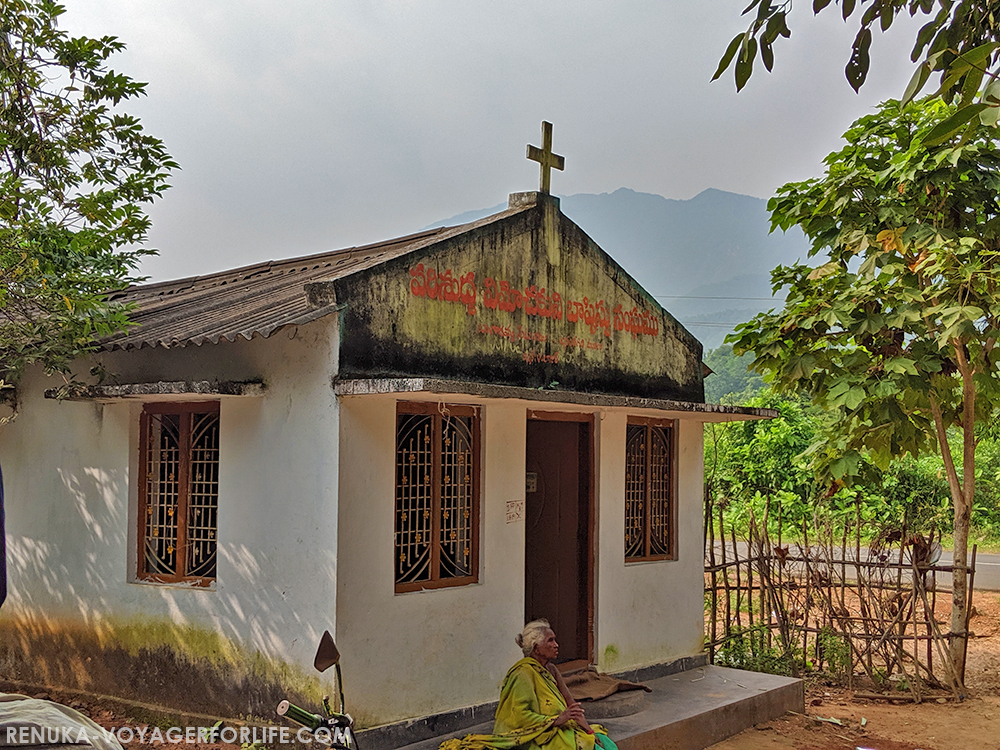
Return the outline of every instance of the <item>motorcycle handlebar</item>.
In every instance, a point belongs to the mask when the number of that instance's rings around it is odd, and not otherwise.
[[[285,717],[314,731],[324,724],[325,720],[320,716],[307,711],[291,703],[287,700],[283,700],[277,706],[276,713],[280,716]]]
[[[276,711],[279,716],[285,717],[308,728],[314,732],[322,726],[335,726],[350,727],[354,722],[348,714],[332,712],[328,719],[292,704],[287,700],[283,700],[278,705]]]

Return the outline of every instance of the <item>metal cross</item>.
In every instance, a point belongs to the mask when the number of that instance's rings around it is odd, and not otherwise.
[[[544,194],[550,194],[550,171],[552,167],[563,172],[565,163],[564,156],[552,153],[552,124],[543,120],[542,125],[542,140],[543,144],[541,149],[529,144],[527,148],[527,158],[540,163],[540,192]]]

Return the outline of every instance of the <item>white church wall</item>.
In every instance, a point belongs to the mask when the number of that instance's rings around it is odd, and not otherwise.
[[[396,400],[393,396],[344,397],[341,402],[340,553],[337,624],[337,639],[351,702],[367,724],[383,723],[497,700],[504,673],[522,654],[512,639],[523,627],[524,595],[524,522],[506,520],[507,501],[524,501],[525,405],[491,400],[481,411],[483,464],[480,509],[480,576],[477,584],[399,594],[394,593],[394,475]],[[464,403],[457,395],[448,403]]]
[[[600,672],[614,672],[671,661],[701,652],[703,633],[702,470],[702,423],[682,419],[678,423],[677,545],[678,560],[624,563],[626,411],[611,411],[600,421],[599,438],[600,471],[599,482],[599,545],[595,623],[595,654]]]
[[[273,713],[273,705],[255,705],[243,691],[253,681],[320,693],[310,667],[319,632],[334,627],[336,607],[338,406],[330,383],[336,367],[336,321],[333,315],[292,332],[279,332],[270,338],[181,349],[115,353],[101,358],[122,381],[264,379],[267,388],[262,398],[220,398],[220,466],[217,581],[210,589],[136,582],[138,420],[142,404],[122,401],[106,404],[53,401],[42,397],[43,389],[56,384],[34,371],[20,386],[21,413],[13,424],[0,428],[0,456],[5,478],[10,596],[0,615],[0,641],[9,645],[0,658],[6,676],[120,694],[136,691],[144,702],[181,704],[194,685],[218,683],[224,705],[200,708],[223,715]],[[173,670],[174,684],[157,693],[156,670]]]

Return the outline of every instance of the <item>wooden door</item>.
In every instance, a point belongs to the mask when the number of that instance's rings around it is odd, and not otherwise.
[[[592,661],[593,608],[592,603],[591,422],[529,419],[527,423],[526,476],[526,514],[525,621],[541,618],[549,619],[560,643],[560,662],[581,659]]]

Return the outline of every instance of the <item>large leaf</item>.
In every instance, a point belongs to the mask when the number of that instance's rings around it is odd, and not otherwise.
[[[819,280],[826,277],[839,272],[842,270],[839,262],[832,261],[814,269],[808,274],[807,278],[811,281]]]
[[[937,125],[924,137],[923,142],[925,146],[934,146],[942,143],[960,132],[988,106],[980,103],[966,106],[959,109],[946,119]]]
[[[869,52],[872,40],[872,33],[869,27],[864,27],[859,32],[853,44],[851,57],[845,69],[845,74],[850,85],[857,93],[866,80],[870,65],[870,57]],[[845,18],[848,14],[847,9],[849,0],[844,0],[844,8]]]
[[[749,37],[745,42],[739,55],[736,62],[735,72],[735,76],[737,91],[740,91],[746,84],[752,74],[753,62],[757,52],[757,40],[753,37]]]
[[[760,46],[761,59],[766,69],[770,72],[773,70],[773,66],[774,60],[772,44],[766,40],[762,40]]]
[[[711,80],[715,80],[719,78],[726,69],[728,68],[737,52],[741,48],[746,34],[741,33],[736,35],[730,43],[723,56],[716,71]]]
[[[914,98],[923,88],[930,76],[931,72],[931,66],[927,63],[922,63],[917,68],[910,80],[905,90],[900,104],[905,105],[911,102]]]

